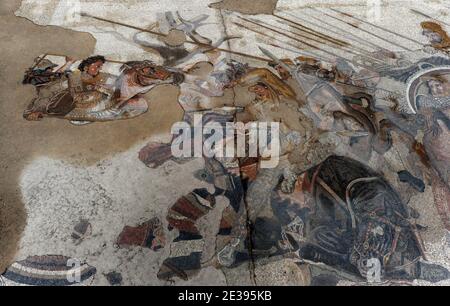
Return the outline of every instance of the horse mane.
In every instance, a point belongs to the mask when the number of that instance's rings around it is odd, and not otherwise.
[[[131,61],[127,62],[120,67],[120,71],[125,74],[129,72],[134,70],[141,69],[149,67],[155,67],[155,63],[149,60],[145,60],[143,61]]]

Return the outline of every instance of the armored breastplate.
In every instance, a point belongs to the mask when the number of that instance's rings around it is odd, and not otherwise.
[[[100,74],[95,77],[90,77],[83,73],[74,73],[70,79],[70,84],[71,92],[74,97],[76,105],[76,108],[80,108],[84,109],[88,108],[92,108],[108,97],[107,94],[99,90],[101,84],[106,82],[104,74]]]

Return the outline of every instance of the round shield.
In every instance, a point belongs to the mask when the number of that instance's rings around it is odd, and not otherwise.
[[[417,114],[418,108],[418,96],[424,96],[431,95],[430,90],[427,83],[428,80],[439,77],[440,79],[444,79],[450,82],[450,66],[441,66],[422,70],[412,77],[409,82],[407,88],[407,102],[409,107],[414,114]]]

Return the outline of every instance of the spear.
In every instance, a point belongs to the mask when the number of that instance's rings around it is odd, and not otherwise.
[[[421,45],[419,46],[423,46],[423,43],[421,42],[401,34],[393,31],[391,30],[375,24],[368,21],[366,21],[353,15],[348,13],[342,12],[336,9],[330,8],[331,10],[335,12],[354,19],[365,24],[367,24],[376,28],[384,31],[388,33],[393,34],[397,36],[415,43]]]
[[[373,57],[373,54],[365,50],[358,47],[353,46],[345,42],[345,46],[339,43],[333,42],[332,41],[328,43],[335,45],[337,48],[347,52],[353,55],[359,56],[363,56],[372,60],[377,61],[380,63],[385,63],[378,59]],[[310,40],[318,43],[323,44],[323,42],[319,40],[312,39],[308,37],[306,37],[292,31],[286,30],[290,33],[298,36],[303,38],[310,39]],[[351,47],[359,52],[357,52],[352,50],[350,47]]]
[[[288,22],[296,26],[290,26],[298,30],[321,38],[324,40],[341,45],[342,46],[348,46],[348,43],[345,42],[341,40],[339,40],[330,36],[317,31],[309,27],[303,25],[287,18],[281,16],[274,13],[273,16],[274,16],[280,19]]]
[[[240,28],[243,28],[250,31],[263,36],[274,40],[280,43],[282,43],[290,46],[294,48],[295,48],[295,50],[286,48],[272,43],[268,43],[268,44],[280,49],[281,49],[295,53],[300,54],[304,54],[307,56],[315,57],[319,59],[324,59],[324,58],[311,52],[312,51],[306,51],[302,48],[290,42],[280,40],[264,32],[253,29],[242,24],[237,22],[231,22]],[[340,58],[346,61],[350,61],[348,59],[341,57],[337,55],[333,54],[333,57]],[[323,61],[332,63],[332,61],[330,60],[325,60]],[[321,51],[323,50],[317,49]]]
[[[303,52],[307,52],[302,48],[298,46],[297,46],[290,42],[281,41],[271,36],[264,32],[253,29],[237,22],[232,23],[239,27],[261,35],[277,41],[288,45],[300,51],[300,52],[287,49],[289,51],[296,52],[301,54]],[[349,62],[357,66],[364,68],[368,70],[372,70],[374,69],[367,66],[366,66],[338,55],[328,51],[318,48],[320,47],[313,46],[312,48],[325,53],[332,56],[333,58],[337,58],[347,62]],[[310,51],[306,51],[313,57],[319,58],[320,60],[321,56],[315,54]],[[286,49],[284,48],[273,44],[269,44],[277,48]],[[329,62],[332,63],[332,61],[330,60],[325,60],[325,62]]]
[[[106,58],[105,61],[107,62],[119,64],[124,64],[127,62],[122,61],[114,60]],[[67,55],[65,55],[55,53],[47,53],[46,56],[64,57]]]
[[[287,45],[295,48],[295,50],[284,47],[271,43],[265,43],[276,48],[298,54],[316,58],[328,63],[333,63],[333,60],[326,58],[311,51],[307,51],[301,47],[297,46],[290,42],[280,40],[264,32],[259,31],[246,26],[242,24],[237,22],[232,23],[240,28],[243,28],[254,33],[267,37],[276,41]],[[329,54],[336,58],[338,58],[347,62],[350,62],[356,65],[370,70],[372,68],[357,63],[336,54],[329,52]],[[317,50],[324,51],[318,48]]]
[[[335,31],[327,29],[321,26],[309,21],[306,21],[306,20],[292,15],[288,13],[286,13],[286,14],[303,22],[306,22],[311,24],[312,25],[324,30],[328,30],[332,33],[339,36],[342,36],[351,42],[354,42],[354,40],[343,35]],[[335,38],[332,37],[332,38],[332,39],[345,44],[350,47],[352,47],[358,50],[361,50],[361,52],[371,52],[359,47],[357,47],[350,43],[343,41],[339,39]],[[326,35],[330,38],[331,36]],[[321,32],[316,32],[319,33]],[[321,34],[324,35],[326,34]]]
[[[245,29],[276,41],[290,46],[294,48],[295,48],[295,50],[284,47],[271,43],[266,43],[274,47],[294,53],[296,53],[302,55],[313,57],[320,59],[326,62],[332,63],[333,61],[329,59],[325,59],[325,58],[310,51],[307,51],[300,47],[290,42],[280,40],[264,32],[253,29],[242,24],[237,22],[231,22],[240,28],[244,28]],[[346,61],[350,61],[347,59],[342,57],[335,54],[334,53],[334,57],[342,59]]]
[[[431,16],[419,11],[415,9],[411,9],[409,10],[417,15],[433,20],[448,26],[450,26],[450,24],[447,23],[439,20]]]
[[[345,37],[350,40],[355,40],[360,43],[377,50],[382,49],[387,50],[369,41],[365,40],[346,30],[342,28],[335,25],[329,23],[314,16],[310,15],[308,16],[311,17],[311,18],[329,27],[330,28],[324,28],[327,30],[335,34]],[[323,28],[322,26],[315,24],[310,21],[306,21],[308,22],[319,27]],[[337,30],[342,33],[340,33],[332,30],[333,28]],[[305,21],[305,19],[301,19],[300,17],[295,17],[304,21]],[[290,16],[294,16],[292,15],[290,14]],[[351,37],[353,38],[348,38]]]
[[[305,45],[320,51],[327,53],[328,51],[325,50],[297,38],[287,34],[281,31],[285,31],[287,30],[281,29],[277,30],[275,27],[275,29],[258,22],[238,16],[238,18],[255,25],[269,30],[301,43]],[[358,53],[351,50],[343,49],[345,51],[350,53],[354,55],[361,56],[365,57],[378,62],[380,63],[384,63],[384,62],[378,59],[370,57],[368,57]],[[299,36],[306,39],[321,43],[323,43],[314,39],[297,34]],[[333,56],[337,56],[335,54],[331,53]],[[296,34],[294,33],[288,31],[289,33]]]
[[[336,81],[337,84],[345,85],[348,86],[361,89],[368,90],[378,90],[386,92],[392,94],[397,94],[399,93],[380,87],[370,87],[360,86],[353,84],[346,83],[344,82]]]
[[[217,48],[209,44],[186,40],[186,43],[203,47],[210,48],[210,50],[215,50],[227,53],[238,55],[244,57],[250,58],[255,60],[259,60],[265,62],[271,62],[271,60],[269,59],[240,52],[221,48]],[[105,22],[118,25],[125,27],[152,34],[156,36],[163,37],[167,37],[167,35],[163,33],[158,32],[142,28],[127,24],[115,21],[110,20],[84,13],[79,14],[84,17],[88,17],[94,19]]]
[[[232,23],[239,27],[261,35],[275,40],[279,42],[281,42],[295,48],[297,50],[302,52],[306,51],[304,49],[290,42],[282,41],[277,39],[272,36],[271,36],[264,32],[254,29],[253,29],[242,24],[237,22],[234,22]],[[315,47],[317,50],[322,51],[336,58],[340,58],[345,60],[348,61],[348,59],[346,59],[331,52],[326,51],[321,49],[317,47]]]
[[[285,33],[271,28],[259,23],[246,19],[247,18],[237,17],[243,20],[263,28],[291,39],[295,41],[299,42],[307,46],[316,50],[318,50],[328,54],[334,57],[338,57],[337,55],[329,51],[322,49],[321,49],[318,47],[309,43],[296,38]]]
[[[329,44],[330,43],[339,47],[339,48],[351,53],[355,55],[361,55],[361,54],[353,52],[351,49],[353,49],[371,58],[372,58],[372,54],[368,51],[353,45],[346,42],[337,42],[329,40]],[[301,30],[296,27],[291,25],[289,25],[295,29],[299,30]],[[286,25],[280,21],[277,21],[280,23],[284,25]]]
[[[231,22],[235,25],[240,28],[243,28],[250,31],[263,36],[274,40],[278,42],[283,43],[295,48],[300,51],[304,51],[304,49],[290,42],[288,42],[282,41],[264,32],[256,30],[246,26],[243,24],[236,22]]]
[[[301,38],[311,40],[309,41],[315,42],[321,44],[326,44],[324,41],[316,38],[312,38],[308,36],[304,36],[304,35],[290,30],[278,27],[274,25],[269,24],[264,22],[261,22],[268,26],[270,25],[272,27],[280,31],[285,31],[289,33],[297,36]],[[333,42],[327,41],[330,43],[339,47],[343,47],[343,45]],[[314,34],[309,34],[312,35]],[[285,25],[284,23],[283,25]]]
[[[291,34],[295,35],[301,38],[306,39],[319,44],[323,44],[330,45],[331,44],[338,47],[340,49],[345,50],[347,49],[343,49],[344,45],[335,42],[329,41],[328,42],[328,43],[325,42],[319,38],[312,38],[308,36],[305,36],[299,33],[273,25],[263,22],[259,21],[262,23],[266,25],[266,26],[270,26],[280,31],[286,31]],[[317,36],[313,34],[308,34],[313,36],[317,37]],[[284,25],[287,25],[283,23],[282,23],[279,21],[277,21]],[[289,26],[295,28],[293,29],[297,29],[294,27],[289,25]]]
[[[358,26],[344,20],[339,19],[339,18],[332,15],[326,13],[322,11],[315,8],[311,8],[335,20],[346,23],[348,25],[365,33],[375,37],[383,41],[398,47],[406,51],[414,52],[414,51],[397,43],[390,41],[385,38],[370,31],[364,29]]]

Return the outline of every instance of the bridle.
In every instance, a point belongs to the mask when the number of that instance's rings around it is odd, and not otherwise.
[[[144,67],[142,67],[135,70],[136,72],[136,74],[133,81],[136,85],[144,86],[148,86],[151,84],[146,84],[145,80],[149,80],[149,79],[157,81],[160,79],[150,77],[148,74],[145,74],[141,71],[146,68],[150,68],[152,69],[152,73],[155,73],[156,71],[157,70],[153,67],[147,66]]]

